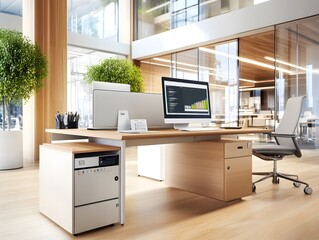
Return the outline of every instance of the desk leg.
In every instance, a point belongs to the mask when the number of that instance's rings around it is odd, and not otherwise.
[[[126,143],[125,141],[117,140],[99,139],[95,138],[91,138],[90,137],[89,142],[95,142],[95,143],[107,145],[120,147],[121,148],[120,155],[120,222],[123,226],[124,225],[125,219],[125,155]]]

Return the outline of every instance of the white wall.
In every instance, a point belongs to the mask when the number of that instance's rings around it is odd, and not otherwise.
[[[89,36],[79,34],[71,32],[68,32],[68,36],[67,41],[68,45],[72,45],[73,46],[86,48],[99,51],[104,51],[117,54],[124,55],[128,56],[130,53],[130,46],[131,45],[122,43],[109,40],[93,38]]]
[[[131,1],[123,0],[119,0],[119,42],[127,44],[128,44],[129,47],[131,34],[130,28],[131,24],[130,23],[131,19],[130,8]]]
[[[238,37],[243,35],[248,32],[290,21],[319,14],[319,0],[309,0],[305,1],[297,0],[273,0],[271,1],[238,10],[182,27],[139,40],[132,42],[132,59],[143,59],[151,57],[170,53],[217,42]]]

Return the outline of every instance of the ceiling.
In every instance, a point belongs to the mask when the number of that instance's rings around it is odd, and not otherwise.
[[[271,80],[274,80],[274,62],[265,59],[265,57],[269,57],[274,58],[274,51],[275,47],[274,40],[274,31],[269,31],[241,38],[239,40],[239,57],[244,59],[253,60],[253,63],[243,61],[239,61],[240,71],[240,78],[255,81],[257,82],[252,86],[256,86],[260,81],[263,86],[268,85],[272,85],[275,83]],[[252,83],[242,81],[240,85],[252,85]]]

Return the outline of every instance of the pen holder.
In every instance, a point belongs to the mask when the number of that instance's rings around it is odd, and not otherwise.
[[[78,127],[78,121],[74,122],[70,121],[72,122],[68,122],[68,125],[65,127],[68,129],[77,129]]]

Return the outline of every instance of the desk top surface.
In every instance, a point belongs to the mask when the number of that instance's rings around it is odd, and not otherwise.
[[[79,128],[81,129],[46,129],[47,133],[68,135],[81,136],[87,137],[102,138],[116,140],[127,140],[148,139],[161,138],[184,137],[209,136],[216,135],[234,135],[241,134],[264,133],[268,133],[272,132],[272,129],[258,128],[253,128],[231,129],[218,129],[203,131],[182,131],[173,129],[169,129],[151,130],[147,132],[143,133],[121,133],[115,130],[89,130]]]
[[[84,142],[65,142],[63,143],[59,143],[49,144],[43,143],[42,147],[46,148],[56,149],[60,151],[68,152],[76,154],[81,153],[89,153],[100,152],[117,151],[121,149],[118,147],[111,146],[99,144]]]

